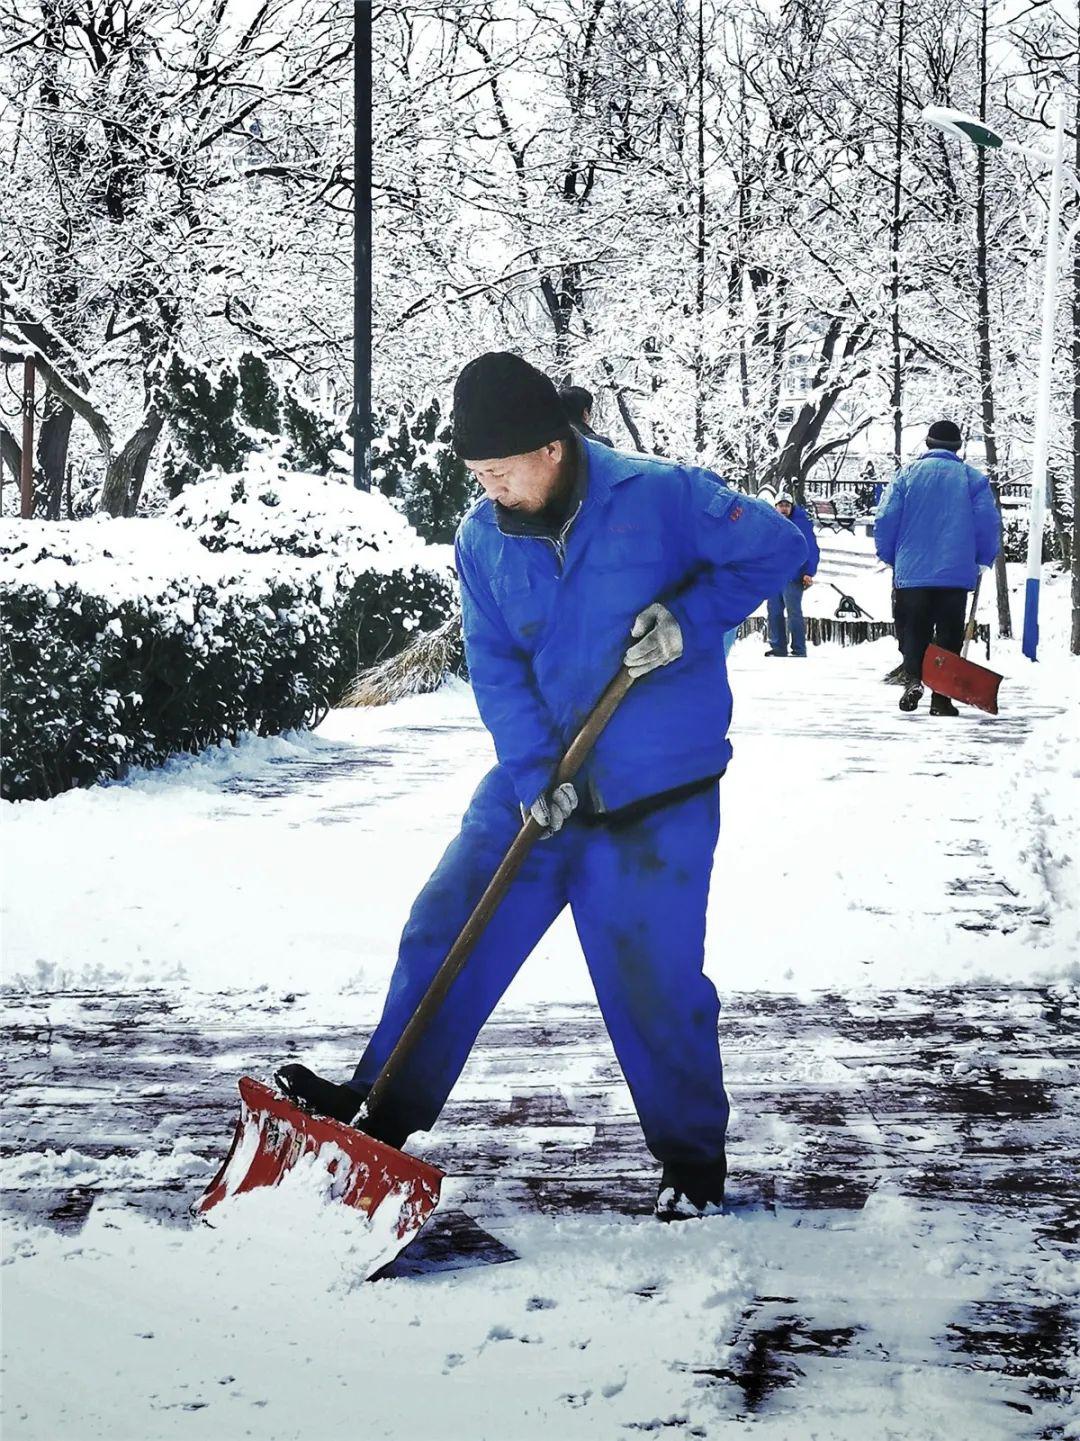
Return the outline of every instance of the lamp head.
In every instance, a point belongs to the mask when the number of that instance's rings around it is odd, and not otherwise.
[[[980,148],[997,149],[1002,147],[1004,138],[981,120],[964,112],[933,106],[928,106],[923,109],[921,117],[924,122],[937,128],[947,134],[975,145]]]

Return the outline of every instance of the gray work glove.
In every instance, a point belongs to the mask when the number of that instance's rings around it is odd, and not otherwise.
[[[638,641],[628,649],[624,657],[624,664],[635,680],[655,669],[679,659],[683,651],[683,640],[680,626],[674,615],[662,604],[654,603],[638,614],[634,621],[631,634]]]
[[[549,792],[542,792],[528,809],[528,814],[544,829],[544,839],[557,833],[578,805],[578,797],[574,785],[567,782],[559,785]]]

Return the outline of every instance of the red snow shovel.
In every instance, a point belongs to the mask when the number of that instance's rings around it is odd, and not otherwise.
[[[305,1157],[324,1165],[330,1197],[373,1217],[385,1202],[397,1209],[388,1213],[398,1240],[404,1244],[422,1227],[438,1205],[443,1172],[349,1125],[311,1115],[255,1079],[240,1078],[241,1112],[230,1150],[217,1175],[191,1209],[194,1215],[203,1216],[224,1200],[259,1188],[277,1186]],[[530,815],[521,828],[376,1079],[358,1115],[359,1126],[376,1116],[383,1096],[440,1005],[543,829]],[[574,779],[600,734],[634,681],[624,667],[609,685],[563,757],[554,784]]]
[[[959,702],[977,707],[993,715],[998,714],[998,690],[1003,676],[966,659],[968,649],[974,634],[976,611],[981,581],[981,575],[975,588],[970,616],[967,624],[961,656],[930,643],[924,655],[922,677],[923,683],[933,691]]]

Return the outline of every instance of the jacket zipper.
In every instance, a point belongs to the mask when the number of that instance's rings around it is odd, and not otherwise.
[[[557,537],[542,537],[553,545],[556,554],[560,572],[564,570],[566,555],[566,541],[571,528],[582,508],[582,501],[579,500],[577,508],[564,524]]]

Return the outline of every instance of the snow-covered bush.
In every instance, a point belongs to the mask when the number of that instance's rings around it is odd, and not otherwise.
[[[241,546],[212,553],[171,519],[107,520],[69,524],[8,521],[0,526],[0,581],[6,617],[0,665],[5,752],[2,794],[11,799],[43,797],[118,774],[129,764],[158,764],[173,752],[195,750],[245,731],[269,734],[310,724],[339,698],[359,669],[398,650],[415,632],[441,624],[453,606],[452,578],[439,553],[428,551],[382,496],[353,498],[359,520],[346,543],[347,526],[335,509],[325,531],[340,540],[341,550],[313,558],[303,538],[298,553],[281,553],[269,542],[250,555]],[[254,529],[238,522],[223,529],[256,545]],[[299,487],[295,513],[315,528],[318,520],[304,508]],[[271,532],[275,538],[295,538],[291,523]]]
[[[212,552],[240,551],[250,555],[273,553],[303,557],[363,557],[365,553],[377,554],[396,549],[421,549],[418,537],[405,518],[379,495],[358,492],[345,480],[267,470],[215,477],[186,488],[168,509],[167,516]]]

